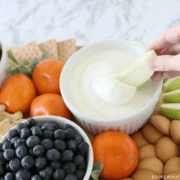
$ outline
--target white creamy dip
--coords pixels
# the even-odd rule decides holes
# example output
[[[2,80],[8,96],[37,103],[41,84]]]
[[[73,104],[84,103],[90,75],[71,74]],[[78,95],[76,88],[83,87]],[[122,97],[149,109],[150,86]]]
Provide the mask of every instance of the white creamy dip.
[[[136,88],[122,83],[116,79],[116,75],[120,73],[134,61],[140,57],[139,55],[131,51],[125,50],[113,49],[99,52],[87,57],[76,66],[71,75],[69,81],[69,92],[73,103],[76,108],[80,111],[85,114],[96,118],[105,119],[109,119],[123,117],[132,114],[140,109],[149,102],[153,95],[156,90],[156,86],[153,86],[153,82],[150,80],[141,86],[136,89]]]

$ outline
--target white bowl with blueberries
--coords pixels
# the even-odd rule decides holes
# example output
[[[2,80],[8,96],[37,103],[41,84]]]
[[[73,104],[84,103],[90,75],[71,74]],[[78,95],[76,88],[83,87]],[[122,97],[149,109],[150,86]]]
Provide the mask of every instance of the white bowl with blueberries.
[[[40,117],[31,118],[22,122],[14,127],[1,139],[0,144],[0,179],[7,180],[15,179],[22,180],[40,180],[44,179],[49,180],[53,179],[72,180],[78,180],[80,179],[85,180],[89,179],[92,171],[93,165],[93,152],[90,140],[84,131],[78,125],[71,121],[61,117],[55,116],[38,116]]]

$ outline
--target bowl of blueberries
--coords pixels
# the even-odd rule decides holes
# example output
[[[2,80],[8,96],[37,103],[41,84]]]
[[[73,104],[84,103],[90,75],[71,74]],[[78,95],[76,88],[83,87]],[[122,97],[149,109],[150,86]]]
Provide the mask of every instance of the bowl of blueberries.
[[[69,180],[85,180],[89,179],[93,168],[93,152],[90,140],[84,131],[78,125],[71,121],[61,117],[55,116],[40,116],[38,117],[30,118],[18,124],[6,133],[6,135],[1,139],[0,144],[0,180]]]

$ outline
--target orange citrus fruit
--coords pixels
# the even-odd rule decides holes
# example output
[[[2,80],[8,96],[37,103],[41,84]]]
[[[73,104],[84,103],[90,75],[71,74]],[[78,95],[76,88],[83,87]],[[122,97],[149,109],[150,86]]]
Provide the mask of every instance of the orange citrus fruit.
[[[30,116],[32,117],[37,116],[50,115],[54,115],[63,117],[69,119],[71,118],[71,114],[69,110],[65,104],[61,95],[57,94],[49,93],[45,94],[43,94],[35,98],[32,102],[30,106]]]
[[[100,160],[103,164],[103,168],[101,172],[100,176],[105,179],[114,179],[112,180],[128,177],[135,169],[138,163],[138,149],[134,141],[131,137],[124,133],[116,131],[108,131],[103,133],[96,136],[92,142],[92,144],[94,155],[94,163]]]
[[[47,60],[41,61],[37,66],[34,71],[32,77],[34,83],[37,90],[39,94],[51,93],[55,93],[60,94],[60,88],[59,84],[60,76],[62,69],[64,65],[64,63],[59,60],[55,59],[49,59]]]
[[[25,75],[21,74],[15,74],[7,79],[3,84],[3,85],[0,91],[0,103],[6,105],[6,111],[10,113],[14,113],[18,111],[20,111],[24,114],[29,110],[32,100],[36,97],[37,93],[34,85],[31,79]]]

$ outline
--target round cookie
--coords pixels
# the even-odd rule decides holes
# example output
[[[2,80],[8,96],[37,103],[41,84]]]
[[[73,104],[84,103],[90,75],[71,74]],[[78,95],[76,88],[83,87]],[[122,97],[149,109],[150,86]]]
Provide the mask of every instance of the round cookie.
[[[154,128],[155,126],[157,130],[166,135],[170,135],[170,127],[171,121],[165,117],[161,115],[154,115],[150,117],[150,121],[154,126]]]
[[[167,175],[173,172],[180,170],[180,157],[173,157],[169,159],[166,163],[164,167],[164,174]]]
[[[174,142],[179,145],[180,143],[180,120],[173,120],[170,126],[170,134]]]
[[[143,146],[138,149],[139,157],[140,161],[141,160],[148,157],[156,157],[155,146],[156,145],[151,144],[147,144]]]

